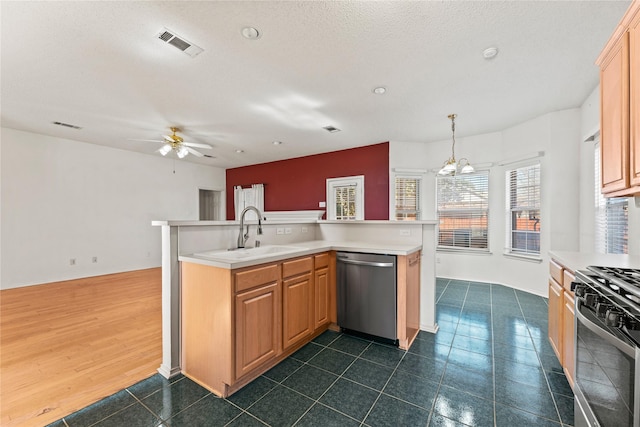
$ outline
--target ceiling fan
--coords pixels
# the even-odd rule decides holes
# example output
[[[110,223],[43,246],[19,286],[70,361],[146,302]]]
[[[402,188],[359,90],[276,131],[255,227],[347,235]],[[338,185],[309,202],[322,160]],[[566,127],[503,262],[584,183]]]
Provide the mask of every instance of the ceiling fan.
[[[146,140],[136,139],[136,141],[152,142],[163,143],[164,145],[156,151],[165,157],[169,152],[174,151],[179,158],[182,159],[190,153],[198,157],[202,157],[205,155],[193,148],[213,149],[211,145],[199,143],[185,142],[183,138],[175,133],[180,132],[180,129],[176,127],[171,127],[172,135],[163,135],[164,140]]]

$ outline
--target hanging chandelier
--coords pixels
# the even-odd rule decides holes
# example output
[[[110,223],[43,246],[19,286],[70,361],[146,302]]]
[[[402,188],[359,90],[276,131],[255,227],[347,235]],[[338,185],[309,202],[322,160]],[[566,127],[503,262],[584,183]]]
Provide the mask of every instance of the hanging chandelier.
[[[458,116],[455,114],[451,114],[447,116],[451,120],[452,138],[452,154],[450,158],[445,162],[443,166],[438,173],[440,175],[455,175],[459,173],[464,174],[472,173],[475,171],[466,158],[463,158],[456,162],[455,153],[455,118]]]

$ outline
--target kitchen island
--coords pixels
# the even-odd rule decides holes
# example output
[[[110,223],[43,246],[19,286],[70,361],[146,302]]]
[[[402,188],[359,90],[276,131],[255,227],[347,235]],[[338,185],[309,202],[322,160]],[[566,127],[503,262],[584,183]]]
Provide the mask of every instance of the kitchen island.
[[[339,330],[336,324],[336,249],[363,252],[393,254],[397,259],[397,298],[388,302],[395,304],[398,345],[407,350],[419,332],[419,294],[420,248],[412,245],[389,245],[387,250],[375,245],[340,242],[313,241],[284,246],[270,246],[234,251],[213,251],[179,257],[181,265],[181,366],[183,374],[222,397],[230,395],[305,345],[328,328]]]
[[[418,322],[413,328],[434,332],[438,329],[435,323],[435,269],[436,221],[403,222],[399,221],[355,221],[280,220],[263,222],[264,235],[260,236],[262,245],[283,245],[300,249],[293,252],[271,254],[258,260],[211,260],[196,254],[226,250],[235,246],[239,223],[234,221],[154,221],[153,225],[161,227],[163,252],[163,362],[158,372],[168,378],[182,372],[181,357],[182,353],[181,306],[180,296],[182,291],[180,272],[180,262],[211,267],[231,272],[235,269],[250,268],[258,264],[278,263],[286,259],[310,256],[321,253],[330,253],[339,250],[381,253],[390,253],[404,257],[421,250],[415,262],[419,262],[419,297],[413,299],[419,301]],[[251,239],[247,245],[256,245]]]

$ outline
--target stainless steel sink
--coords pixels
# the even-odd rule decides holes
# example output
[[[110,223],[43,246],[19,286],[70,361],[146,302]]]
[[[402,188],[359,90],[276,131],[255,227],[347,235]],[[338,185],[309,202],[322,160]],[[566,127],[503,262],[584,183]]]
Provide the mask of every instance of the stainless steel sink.
[[[264,245],[264,246],[253,248],[246,248],[234,250],[221,250],[193,253],[196,256],[227,261],[242,261],[251,260],[274,255],[296,252],[305,249],[303,248],[294,246],[276,245]]]

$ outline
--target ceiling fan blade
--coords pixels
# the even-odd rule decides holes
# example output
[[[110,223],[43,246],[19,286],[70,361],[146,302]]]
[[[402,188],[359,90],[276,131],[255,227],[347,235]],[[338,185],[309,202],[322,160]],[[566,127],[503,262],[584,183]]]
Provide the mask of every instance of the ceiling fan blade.
[[[187,146],[183,147],[190,153],[198,157],[202,157],[205,155]],[[183,145],[185,145],[184,143]]]
[[[171,136],[167,135],[163,135],[163,137],[167,142],[171,143],[175,142],[173,138]]]
[[[212,145],[199,143],[187,142],[183,142],[182,145],[184,145],[188,147],[193,147],[200,148],[211,149],[214,147],[210,146]]]
[[[139,139],[127,139],[130,141],[151,142],[160,143],[164,143],[164,141],[158,140]]]

